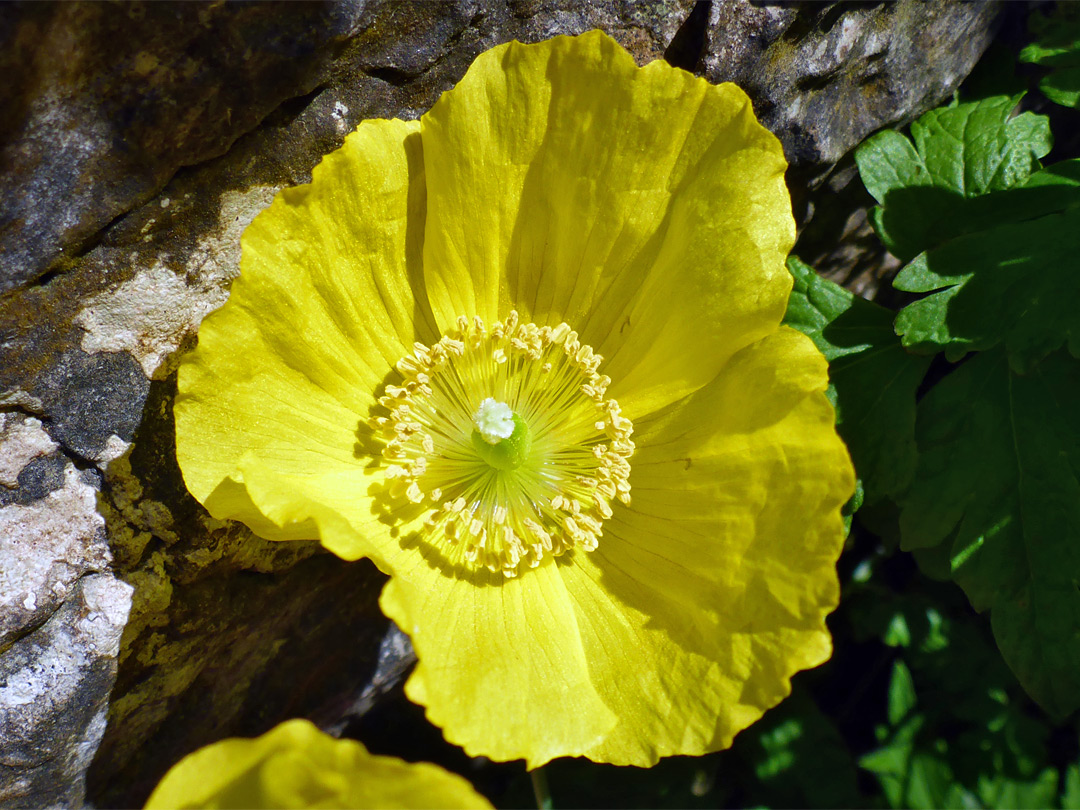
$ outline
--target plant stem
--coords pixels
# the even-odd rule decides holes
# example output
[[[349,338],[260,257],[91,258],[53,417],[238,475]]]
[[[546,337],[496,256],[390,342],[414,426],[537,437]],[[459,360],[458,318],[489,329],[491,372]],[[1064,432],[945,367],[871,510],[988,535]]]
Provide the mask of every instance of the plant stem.
[[[553,810],[553,804],[548,785],[546,774],[542,767],[529,771],[538,810]]]

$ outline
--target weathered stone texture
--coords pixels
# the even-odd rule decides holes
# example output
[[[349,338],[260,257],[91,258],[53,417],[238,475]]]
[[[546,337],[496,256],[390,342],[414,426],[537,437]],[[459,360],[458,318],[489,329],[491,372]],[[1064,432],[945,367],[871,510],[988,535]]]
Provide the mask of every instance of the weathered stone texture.
[[[4,540],[0,550],[0,648],[7,646],[27,627],[39,625],[66,600],[78,580],[89,572],[106,571],[112,558],[104,534],[104,521],[96,509],[96,490],[81,479],[78,471],[69,461],[63,468],[60,486],[42,498],[26,504],[14,503],[0,507],[0,535]]]
[[[748,91],[762,122],[783,141],[787,158],[805,177],[816,178],[876,129],[909,121],[947,98],[969,73],[990,42],[1001,4],[994,2],[970,3],[900,0],[886,3],[794,3],[752,5],[740,2],[713,2],[710,16],[707,49],[701,61],[704,75],[713,82],[734,81]]]
[[[313,166],[365,117],[417,117],[458,80],[478,53],[509,38],[532,41],[599,27],[614,35],[641,64],[662,56],[714,79],[735,79],[748,89],[764,119],[777,132],[801,177],[815,180],[872,129],[910,118],[937,102],[964,76],[985,43],[998,4],[768,4],[571,0],[564,2],[346,2],[335,3],[10,4],[0,7],[0,311],[0,518],[19,529],[0,543],[0,673],[63,673],[60,691],[13,692],[0,677],[0,753],[0,805],[79,804],[89,755],[89,798],[99,805],[139,806],[163,770],[194,747],[231,734],[257,734],[289,716],[309,716],[333,730],[365,711],[408,669],[412,651],[377,610],[382,577],[369,563],[344,564],[310,543],[268,543],[241,526],[215,521],[188,495],[175,459],[172,411],[178,359],[194,345],[201,318],[224,302],[238,270],[240,233],[281,187],[309,181]],[[108,611],[92,607],[92,584],[111,593]]]
[[[5,489],[0,491],[0,498],[8,497],[11,490],[20,489],[19,477],[31,461],[43,456],[48,456],[56,450],[57,445],[44,430],[40,420],[15,413],[0,413],[0,483]],[[35,495],[40,498],[46,493]]]
[[[120,639],[131,603],[132,588],[108,571],[112,560],[103,517],[97,510],[95,480],[64,458],[37,418],[0,412],[0,806],[31,807],[59,803],[76,806],[82,803],[87,769],[105,728],[108,699],[116,674]]]
[[[0,201],[0,291],[35,278],[88,242],[110,220],[151,197],[177,169],[221,154],[237,136],[250,129],[283,100],[314,88],[334,53],[333,46],[355,32],[362,2],[266,4],[131,2],[121,6],[92,3],[23,3],[0,6],[0,137]]]
[[[0,807],[81,806],[85,791],[85,774],[105,730],[108,699],[117,671],[117,655],[131,600],[131,586],[106,573],[81,577],[62,606],[41,626],[0,657],[0,738],[3,742],[3,754],[0,758]]]

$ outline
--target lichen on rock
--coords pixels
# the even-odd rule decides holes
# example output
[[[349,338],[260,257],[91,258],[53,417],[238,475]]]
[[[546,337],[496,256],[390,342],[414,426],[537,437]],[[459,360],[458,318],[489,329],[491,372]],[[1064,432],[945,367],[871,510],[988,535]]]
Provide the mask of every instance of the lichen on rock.
[[[0,658],[0,737],[4,742],[4,758],[0,766],[0,802],[5,806],[23,807],[60,805],[76,807],[83,803],[86,771],[105,731],[108,698],[116,675],[118,648],[130,604],[131,587],[108,574],[92,574],[79,579],[61,608]]]
[[[85,482],[74,465],[68,462],[63,471],[63,485],[41,499],[26,505],[15,503],[0,507],[0,536],[5,540],[0,546],[0,649],[4,649],[29,629],[40,625],[68,598],[79,579],[90,573],[107,571],[112,557],[104,533],[104,521],[96,510],[96,490]]]

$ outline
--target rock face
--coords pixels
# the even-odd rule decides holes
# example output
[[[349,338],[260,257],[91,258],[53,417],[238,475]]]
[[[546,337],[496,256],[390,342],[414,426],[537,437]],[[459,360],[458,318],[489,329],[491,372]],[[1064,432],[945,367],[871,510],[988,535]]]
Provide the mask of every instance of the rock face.
[[[64,459],[38,419],[15,413],[0,413],[0,622],[0,716],[3,755],[0,759],[0,803],[34,805],[82,803],[86,770],[105,730],[108,699],[116,673],[120,641],[131,606],[132,588],[109,572],[112,556],[106,539],[105,522],[97,510],[95,480]]]
[[[813,181],[865,138],[884,125],[909,121],[946,98],[967,75],[992,39],[991,25],[1000,12],[998,3],[840,3],[760,5],[713,3],[708,20],[707,46],[698,64],[709,81],[735,81],[755,99],[755,110],[762,122],[782,140],[788,160]]]
[[[0,166],[0,199],[6,200],[0,219],[1,290],[33,279],[87,243],[107,223],[157,192],[178,168],[221,155],[238,136],[252,128],[284,99],[309,92],[319,80],[338,45],[356,32],[363,3],[296,3],[284,14],[269,4],[169,4],[134,2],[121,9],[85,3],[6,5],[0,14],[0,70],[6,78],[0,99]]]
[[[9,4],[0,12],[0,291],[0,461],[0,806],[81,805],[86,794],[98,806],[138,806],[168,765],[197,746],[228,735],[260,733],[285,717],[308,716],[334,730],[371,706],[408,666],[412,652],[377,610],[382,577],[369,563],[344,564],[309,543],[267,543],[243,527],[214,521],[186,492],[174,455],[172,412],[177,361],[192,346],[202,317],[225,301],[239,262],[239,234],[280,188],[309,180],[312,167],[365,117],[417,117],[458,80],[478,52],[512,38],[529,41],[601,27],[620,40],[640,63],[663,57],[715,80],[737,79],[782,140],[799,177],[814,181],[872,129],[909,119],[937,103],[964,77],[988,40],[997,4],[817,4],[773,6],[680,0],[644,4],[622,0],[414,3],[357,1],[336,3],[206,4]]]
[[[85,774],[105,731],[109,696],[117,670],[117,654],[131,602],[131,587],[107,573],[80,577],[62,605],[42,626],[22,638],[19,644],[0,657],[0,733],[5,752],[0,767],[0,800],[8,805],[37,807],[58,805],[79,806],[85,793]],[[65,735],[56,735],[57,728],[65,729]]]

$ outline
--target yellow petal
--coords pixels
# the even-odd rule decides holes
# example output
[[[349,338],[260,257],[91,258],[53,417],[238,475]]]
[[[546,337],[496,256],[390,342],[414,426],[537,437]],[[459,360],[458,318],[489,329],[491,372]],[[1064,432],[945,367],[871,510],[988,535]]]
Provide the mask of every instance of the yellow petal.
[[[147,810],[164,810],[186,808],[491,808],[490,803],[475,791],[465,779],[429,763],[409,764],[397,758],[371,755],[358,741],[333,739],[305,720],[290,720],[255,739],[226,739],[192,753],[173,766],[161,781],[146,804]]]
[[[552,325],[565,320],[608,361],[603,371],[614,380],[611,392],[630,419],[648,413],[707,383],[734,352],[777,328],[792,284],[783,262],[795,236],[783,174],[786,167],[779,142],[756,122],[747,96],[734,85],[714,86],[659,61],[638,70],[630,56],[610,38],[597,31],[576,38],[560,37],[532,46],[511,43],[481,54],[459,84],[422,117],[429,204],[424,263],[430,301],[440,325],[446,329],[457,316],[478,314],[490,323],[516,307],[525,320]]]
[[[487,573],[468,575],[423,540],[402,541],[402,551],[387,561],[394,576],[384,590],[381,606],[412,638],[420,662],[406,689],[452,742],[495,759],[525,758],[533,768],[556,756],[584,755],[599,761],[647,766],[662,756],[704,753],[728,746],[734,735],[789,693],[791,674],[826,661],[832,645],[823,620],[839,596],[835,565],[844,537],[840,509],[853,490],[854,478],[847,452],[834,431],[834,413],[823,393],[828,379],[825,361],[806,337],[786,328],[738,352],[712,384],[643,424],[631,474],[633,506],[617,506],[596,551],[563,556],[509,580]]]
[[[200,329],[198,348],[181,363],[176,407],[177,454],[188,488],[216,517],[241,519],[271,539],[312,536],[294,525],[289,533],[278,531],[252,502],[238,464],[243,456],[298,477],[345,473],[358,464],[358,427],[369,417],[375,391],[414,340],[430,340],[434,334],[423,294],[416,295],[425,206],[421,148],[416,123],[374,121],[365,123],[313,171],[313,184],[283,191],[243,234],[241,272],[226,306],[207,317]]]
[[[583,650],[572,605],[557,563],[549,559],[535,569],[509,580],[486,571],[466,579],[454,579],[415,555],[410,561],[402,560],[384,589],[379,605],[411,638],[419,661],[405,688],[410,699],[427,707],[427,718],[442,728],[447,739],[474,755],[483,755],[497,760],[526,759],[529,767],[537,767],[555,757],[580,755],[600,742],[615,724],[615,717],[598,697]]]
[[[714,751],[788,692],[790,673],[826,659],[830,642],[822,620],[838,596],[834,566],[842,535],[838,509],[852,488],[852,472],[824,395],[826,365],[806,338],[778,327],[791,281],[782,263],[793,237],[779,144],[756,123],[745,95],[732,86],[716,87],[660,63],[640,70],[610,38],[596,33],[529,46],[505,45],[481,57],[464,81],[417,124],[367,123],[316,171],[314,186],[284,193],[244,236],[244,273],[226,307],[206,320],[198,349],[182,366],[176,410],[178,454],[190,489],[216,516],[239,518],[270,538],[316,537],[346,560],[368,555],[391,576],[380,604],[413,639],[420,661],[406,689],[453,743],[497,759],[525,758],[532,767],[565,754],[646,765],[662,755]],[[377,440],[365,426],[381,384],[398,380],[391,366],[418,340],[430,344],[462,314],[500,319],[513,307],[539,325],[567,321],[606,358],[609,392],[636,423],[632,508],[616,505],[596,551],[549,558],[511,580],[461,565],[462,547],[423,532],[421,490],[390,499]]]
[[[827,381],[825,361],[806,337],[785,328],[737,354],[713,383],[640,428],[632,472],[633,502],[607,522],[599,548],[563,569],[568,591],[574,596],[581,635],[595,685],[621,722],[601,744],[585,753],[592,759],[620,764],[651,765],[661,756],[703,753],[729,746],[734,735],[789,693],[791,674],[826,661],[832,648],[824,620],[840,596],[835,567],[844,535],[839,509],[854,490],[853,471],[846,450],[835,433],[833,412],[823,393]]]
[[[372,480],[381,477],[371,466],[355,459],[346,464],[298,474],[290,474],[252,454],[247,454],[237,463],[238,477],[245,482],[243,487],[233,486],[236,492],[226,493],[225,487],[219,487],[204,504],[215,515],[226,494],[233,499],[227,503],[234,506],[246,497],[257,518],[244,517],[245,523],[259,534],[270,539],[318,538],[326,548],[347,561],[369,556],[384,571],[388,570],[386,560],[387,548],[397,548],[390,535],[388,522],[393,511],[372,495],[382,487]]]

